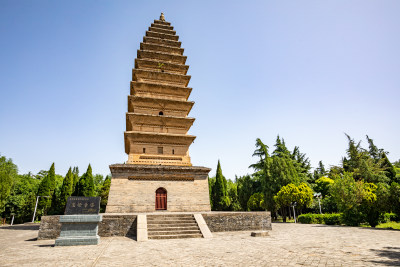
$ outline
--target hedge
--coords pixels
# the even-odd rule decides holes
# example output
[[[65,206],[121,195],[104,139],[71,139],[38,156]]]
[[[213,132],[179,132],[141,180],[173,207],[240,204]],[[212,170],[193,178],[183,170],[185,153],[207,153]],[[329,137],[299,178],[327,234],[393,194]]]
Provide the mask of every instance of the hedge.
[[[298,216],[298,220],[300,223],[307,224],[319,224],[336,225],[340,225],[340,220],[341,214],[336,213],[330,214],[313,214],[310,213],[306,214],[302,214]]]

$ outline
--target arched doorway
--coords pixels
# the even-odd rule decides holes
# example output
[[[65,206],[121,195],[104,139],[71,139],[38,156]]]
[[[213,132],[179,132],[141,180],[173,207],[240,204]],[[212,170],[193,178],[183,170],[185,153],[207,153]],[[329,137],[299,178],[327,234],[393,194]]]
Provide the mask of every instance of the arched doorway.
[[[155,208],[157,210],[167,210],[167,191],[163,188],[158,188],[156,191]]]

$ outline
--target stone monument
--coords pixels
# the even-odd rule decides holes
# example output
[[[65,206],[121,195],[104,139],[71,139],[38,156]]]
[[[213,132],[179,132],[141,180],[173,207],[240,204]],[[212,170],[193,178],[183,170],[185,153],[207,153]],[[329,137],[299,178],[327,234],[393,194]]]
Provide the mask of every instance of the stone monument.
[[[100,197],[77,197],[73,196],[68,198],[65,214],[60,216],[59,221],[61,224],[61,230],[60,235],[55,242],[55,246],[64,246],[87,245],[98,245],[100,237],[98,235],[98,223],[102,221],[102,215],[99,215],[100,205]]]
[[[184,50],[170,22],[166,22],[162,13],[160,19],[154,21],[146,32],[137,54],[130,84],[130,94],[128,98],[128,111],[126,115],[126,130],[124,135],[125,151],[128,155],[127,163],[110,165],[112,179],[106,213],[125,213],[163,211],[188,211],[193,212],[210,211],[208,180],[209,168],[192,166],[189,154],[189,147],[196,137],[187,134],[195,119],[187,116],[195,102],[188,101],[192,88],[187,87],[191,77],[187,73],[189,66],[185,65],[187,57],[183,55]]]

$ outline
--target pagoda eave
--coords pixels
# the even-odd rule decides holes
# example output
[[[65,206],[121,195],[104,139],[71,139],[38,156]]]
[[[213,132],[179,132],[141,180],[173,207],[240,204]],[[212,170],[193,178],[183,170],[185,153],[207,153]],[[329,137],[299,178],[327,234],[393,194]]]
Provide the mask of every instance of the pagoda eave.
[[[189,98],[192,88],[188,87],[185,87],[169,85],[156,83],[131,81],[131,95],[135,95],[147,97],[152,96],[156,96],[161,97],[166,99],[181,100],[186,100]]]
[[[135,59],[135,68],[137,69],[152,70],[159,68],[157,69],[163,70],[163,71],[168,73],[186,75],[189,68],[189,66],[180,64],[170,63],[164,62],[161,66],[160,62],[159,61],[150,59]]]

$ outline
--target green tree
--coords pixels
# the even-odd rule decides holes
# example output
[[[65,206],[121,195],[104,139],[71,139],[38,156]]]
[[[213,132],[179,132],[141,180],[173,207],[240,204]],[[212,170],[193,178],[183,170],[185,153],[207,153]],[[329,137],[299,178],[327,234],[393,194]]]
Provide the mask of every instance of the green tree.
[[[104,184],[104,179],[103,175],[99,174],[97,174],[93,176],[93,180],[94,186],[95,195],[99,195],[102,188],[103,182]]]
[[[363,200],[361,205],[361,209],[365,217],[365,219],[372,228],[378,225],[381,218],[383,218],[384,213],[388,211],[390,193],[389,188],[386,183],[381,183],[377,185],[370,183],[364,183],[364,193]]]
[[[313,201],[313,192],[312,190],[306,183],[302,182],[298,187],[299,193],[297,196],[297,205],[300,210],[300,213],[302,213],[302,211],[305,207],[306,208],[310,207]]]
[[[383,152],[384,153],[381,153],[380,167],[384,170],[386,176],[389,178],[390,182],[392,182],[396,181],[396,170],[387,157],[387,153]]]
[[[310,172],[311,167],[310,162],[308,157],[306,157],[306,154],[300,152],[299,146],[295,146],[295,147],[291,155],[293,161],[297,171],[299,178],[300,176],[303,181],[309,180],[313,177],[312,176]]]
[[[73,177],[73,186],[75,192],[75,189],[79,181],[79,169],[78,167],[74,167],[72,171]]]
[[[91,197],[95,196],[94,183],[93,181],[92,170],[90,163],[85,174],[83,174],[78,183],[75,192],[76,190],[76,196],[80,196]]]
[[[103,211],[104,213],[108,202],[108,198],[111,184],[111,176],[106,176],[106,178],[103,183],[101,189],[100,194],[101,200],[100,205],[102,213]]]
[[[213,204],[214,210],[227,210],[230,205],[229,201],[229,197],[227,195],[227,182],[225,178],[222,173],[221,165],[219,159],[218,162],[216,173],[216,179],[215,184],[213,188],[214,192],[213,191],[214,202]]]
[[[283,158],[291,158],[291,156],[292,156],[290,152],[286,146],[284,139],[282,137],[282,141],[279,136],[278,134],[276,141],[275,148],[272,155],[275,156]]]
[[[334,182],[335,181],[327,177],[321,176],[323,177],[321,177],[315,181],[315,185],[314,190],[316,193],[321,193],[323,198],[329,194],[329,189],[330,187]]]
[[[51,206],[53,195],[56,185],[55,174],[55,170],[54,163],[53,163],[50,168],[46,175],[41,181],[38,188],[37,196],[40,196],[38,204],[37,211],[38,216],[46,215]]]
[[[321,162],[323,161],[319,161],[318,166],[315,170],[313,176],[314,181],[322,177],[322,176],[326,176],[327,174],[327,172],[323,163]]]
[[[279,209],[280,209],[282,217],[283,217],[283,221],[286,222],[287,212],[288,208],[289,209],[292,202],[296,202],[298,199],[299,192],[299,188],[295,185],[291,183],[284,186],[282,186],[282,187],[279,191],[274,198],[274,199],[277,204]]]
[[[11,193],[7,199],[5,210],[6,217],[10,217],[13,213],[15,216],[14,223],[21,223],[32,220],[32,217],[35,205],[36,198],[36,194],[40,181],[34,177],[29,173],[24,175],[19,175],[16,179],[12,189]]]
[[[229,209],[229,210],[233,211],[237,211],[241,210],[241,208],[238,197],[237,183],[233,182],[230,180],[228,180],[227,183],[227,194],[229,198],[229,204],[230,202]]]
[[[214,198],[215,200],[214,194],[216,193],[214,188],[216,179],[214,178],[216,177],[208,177],[209,190],[209,194],[210,204],[211,210],[214,210]]]
[[[50,191],[50,195],[54,195],[53,194],[57,186],[56,182],[56,178],[55,169],[54,163],[53,162],[50,168],[48,173],[49,181]]]
[[[74,181],[73,179],[73,175],[70,167],[63,181],[59,198],[58,197],[58,202],[59,212],[62,213],[65,209],[67,203],[68,197],[70,197],[72,194],[74,190],[73,185]]]
[[[260,182],[255,179],[254,179],[249,175],[245,175],[236,179],[237,187],[238,201],[242,210],[247,211],[248,209],[247,205],[248,201],[253,194],[259,192],[261,192],[260,183]]]
[[[330,193],[336,204],[339,210],[339,211],[343,213],[342,219],[346,225],[354,226],[358,226],[363,220],[363,216],[360,207],[363,200],[364,194],[364,185],[363,181],[355,181],[352,173],[345,172],[343,176],[337,176],[333,178],[335,182],[331,185],[330,189]]]
[[[390,187],[390,201],[391,205],[390,209],[397,214],[398,217],[400,217],[400,184],[393,182]]]
[[[265,211],[266,208],[264,199],[264,195],[261,193],[254,193],[249,199],[247,205],[249,211]]]
[[[5,207],[6,201],[11,192],[12,187],[16,179],[18,174],[18,170],[17,166],[13,163],[11,159],[7,159],[6,157],[2,156],[0,156],[0,213],[2,213],[3,212]]]

